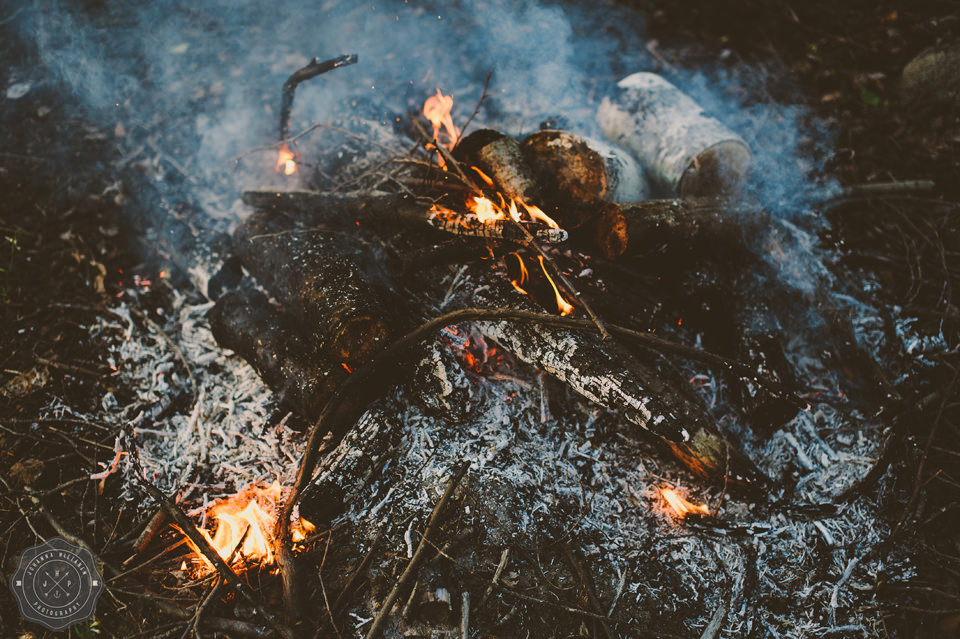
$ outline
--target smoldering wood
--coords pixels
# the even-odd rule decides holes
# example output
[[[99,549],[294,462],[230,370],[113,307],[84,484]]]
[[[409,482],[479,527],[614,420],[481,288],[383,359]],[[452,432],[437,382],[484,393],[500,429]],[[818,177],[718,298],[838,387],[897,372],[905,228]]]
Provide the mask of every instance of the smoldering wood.
[[[603,100],[597,112],[597,121],[605,137],[633,153],[643,166],[654,185],[663,195],[710,196],[734,192],[742,186],[752,159],[752,153],[744,140],[715,119],[707,115],[696,102],[662,77],[651,73],[636,73],[621,80],[614,95]]]
[[[568,221],[564,219],[567,213],[566,204],[585,204],[604,200],[611,201],[634,201],[646,199],[649,195],[642,169],[636,160],[626,152],[599,141],[581,137],[567,131],[555,130],[541,130],[526,137],[520,145],[528,164],[547,199],[555,199],[558,206],[557,213],[562,226],[579,227],[577,220]]]
[[[470,238],[519,241],[524,237],[513,226],[501,220],[486,223],[465,219],[447,219],[431,210],[434,202],[405,195],[381,192],[333,193],[310,191],[281,191],[268,189],[244,190],[243,200],[246,204],[262,209],[278,210],[295,214],[297,221],[308,226],[318,225],[329,228],[347,229],[359,225],[383,234],[403,227]],[[565,229],[554,229],[538,223],[525,223],[526,228],[541,241],[548,243],[562,243],[569,237]]]
[[[765,481],[763,475],[748,458],[720,434],[703,408],[686,393],[667,386],[653,366],[628,354],[615,344],[600,340],[597,336],[566,330],[516,322],[479,322],[479,326],[484,335],[498,343],[523,361],[542,369],[565,383],[582,396],[598,404],[618,411],[631,423],[654,435],[666,444],[677,458],[696,474],[713,482],[722,482],[725,477],[744,486],[757,485]],[[516,292],[502,274],[491,272],[475,295],[477,306],[529,309],[534,305],[526,297]]]
[[[254,368],[263,380],[281,399],[298,413],[313,420],[317,417],[326,400],[348,374],[339,361],[331,358],[303,335],[302,327],[271,304],[267,297],[247,283],[222,296],[207,314],[214,337],[221,346],[234,351]]]
[[[351,366],[363,361],[368,355],[388,342],[390,337],[388,314],[379,301],[381,294],[364,279],[357,264],[344,256],[342,239],[329,232],[295,232],[290,229],[290,220],[277,213],[262,211],[248,216],[237,228],[234,235],[236,250],[248,271],[287,309],[307,328],[319,347],[330,357]]]
[[[475,166],[491,179],[505,196],[521,200],[529,204],[537,204],[540,199],[540,189],[527,163],[519,143],[513,138],[491,129],[481,129],[470,134],[463,138],[454,149],[454,156],[456,160],[468,166]]]

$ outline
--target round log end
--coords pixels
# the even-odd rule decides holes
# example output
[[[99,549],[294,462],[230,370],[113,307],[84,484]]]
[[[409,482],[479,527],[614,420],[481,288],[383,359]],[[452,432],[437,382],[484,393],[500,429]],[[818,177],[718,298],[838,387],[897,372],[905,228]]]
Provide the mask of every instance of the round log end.
[[[715,196],[736,193],[743,187],[752,159],[752,152],[741,140],[727,140],[715,144],[700,152],[683,174],[677,188],[678,194],[683,197]]]
[[[619,206],[609,205],[602,208],[594,221],[594,244],[600,251],[604,258],[611,260],[617,259],[627,250],[629,238],[627,221]]]
[[[907,105],[917,105],[927,102],[960,104],[960,44],[932,47],[922,52],[907,64],[903,71],[900,86],[900,96]]]
[[[553,191],[558,199],[582,203],[605,199],[609,194],[609,183],[605,163],[600,154],[590,147],[584,139],[569,132],[557,130],[543,130],[534,133],[523,140],[521,147],[525,157],[540,184]]]

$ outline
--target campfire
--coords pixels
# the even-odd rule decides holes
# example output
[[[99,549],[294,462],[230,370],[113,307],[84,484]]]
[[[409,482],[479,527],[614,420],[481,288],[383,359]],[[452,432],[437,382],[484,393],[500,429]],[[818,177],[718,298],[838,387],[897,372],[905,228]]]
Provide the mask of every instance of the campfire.
[[[541,636],[740,636],[874,636],[889,622],[892,589],[932,588],[916,578],[921,527],[953,512],[948,504],[927,505],[928,484],[954,477],[929,468],[955,418],[955,311],[951,299],[947,214],[916,219],[895,210],[869,237],[908,253],[908,301],[891,303],[900,262],[887,256],[850,265],[844,251],[862,239],[833,210],[878,194],[913,197],[926,183],[880,182],[865,191],[837,186],[819,158],[819,122],[799,107],[775,103],[743,78],[687,68],[653,41],[629,54],[617,29],[571,7],[531,5],[497,20],[503,6],[487,10],[458,6],[434,15],[421,8],[322,8],[332,24],[370,21],[384,42],[298,25],[258,11],[257,25],[242,21],[255,66],[230,68],[206,85],[193,87],[190,70],[212,53],[205,38],[168,43],[163,66],[183,75],[167,93],[188,93],[198,112],[150,118],[122,100],[121,84],[99,78],[119,121],[111,124],[114,179],[84,207],[114,207],[124,222],[96,228],[137,243],[141,263],[109,271],[67,232],[58,235],[109,301],[97,305],[62,302],[107,359],[62,368],[97,380],[85,411],[54,400],[38,410],[30,434],[68,423],[104,429],[88,457],[82,497],[83,534],[104,568],[107,588],[142,586],[186,632],[262,637]],[[24,462],[9,476],[27,520],[60,488],[34,488],[34,467]],[[935,424],[908,464],[898,458],[918,421]],[[318,32],[334,51],[311,59]],[[933,271],[945,279],[939,289],[923,281]],[[0,388],[13,397],[27,376]]]

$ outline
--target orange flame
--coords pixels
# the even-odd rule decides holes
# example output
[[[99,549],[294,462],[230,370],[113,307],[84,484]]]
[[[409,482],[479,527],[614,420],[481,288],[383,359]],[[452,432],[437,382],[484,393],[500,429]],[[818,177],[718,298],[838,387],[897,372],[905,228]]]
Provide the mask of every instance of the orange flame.
[[[442,129],[448,139],[444,147],[451,150],[459,139],[460,129],[454,125],[451,114],[454,101],[452,96],[444,96],[438,87],[437,93],[426,100],[423,107],[423,114],[431,123],[433,127],[433,137],[440,143],[439,137]]]
[[[467,204],[467,208],[476,215],[477,219],[482,223],[488,223],[492,221],[511,219],[517,222],[528,221],[544,224],[551,228],[560,228],[558,224],[538,207],[527,204],[521,200],[511,199],[509,205],[499,196],[501,200],[499,204],[484,196],[474,196]],[[519,210],[518,205],[526,212],[526,216],[522,215]],[[489,180],[483,173],[475,169],[484,179]]]
[[[251,486],[237,494],[212,506],[207,514],[217,523],[213,537],[204,529],[199,530],[215,550],[225,561],[234,553],[234,562],[258,563],[272,566],[275,562],[273,529],[280,511],[281,486],[276,481],[268,488]],[[316,527],[308,521],[301,518],[298,523],[292,526],[291,537],[294,542],[303,541]],[[189,544],[205,566],[199,572],[206,572],[212,569],[212,565],[188,539]]]
[[[673,488],[661,488],[661,495],[673,510],[677,517],[684,518],[689,514],[710,515],[710,511],[706,506],[694,504],[680,496]]]
[[[297,171],[297,165],[294,159],[294,155],[286,145],[284,145],[279,148],[277,164],[275,169],[277,173],[282,172],[286,175],[291,175]]]
[[[556,296],[556,302],[561,315],[562,316],[570,315],[574,311],[574,307],[566,301],[560,293],[555,283],[546,268],[544,262],[544,257],[541,255],[537,255],[541,267]]]
[[[519,266],[519,274],[517,279],[511,280],[511,283],[518,292],[525,295],[530,295],[522,286],[529,280],[529,273],[523,260],[517,253],[510,253],[508,257],[512,256],[516,259]]]

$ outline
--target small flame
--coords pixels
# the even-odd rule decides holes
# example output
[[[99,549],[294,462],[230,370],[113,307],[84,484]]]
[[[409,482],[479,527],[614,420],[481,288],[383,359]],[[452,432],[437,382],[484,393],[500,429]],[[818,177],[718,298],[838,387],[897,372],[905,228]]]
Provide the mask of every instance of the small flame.
[[[212,537],[205,529],[200,531],[221,557],[226,560],[236,551],[233,560],[270,565],[275,564],[273,529],[280,510],[279,503],[283,492],[277,481],[267,488],[252,486],[231,497],[212,506],[208,514],[216,523],[216,530]],[[298,523],[292,526],[291,537],[294,542],[303,541],[316,527],[302,517]],[[212,569],[211,563],[188,541],[206,568]]]
[[[538,260],[543,271],[555,294],[557,306],[561,316],[565,316],[569,315],[574,311],[574,307],[566,301],[560,293],[555,283],[546,268],[544,262],[544,258],[542,255],[538,255]]]
[[[439,137],[442,129],[448,139],[446,144],[441,143],[446,149],[452,149],[460,137],[460,129],[454,125],[451,114],[454,101],[452,96],[444,96],[438,87],[437,93],[426,100],[423,107],[423,114],[431,123],[433,127],[433,137],[440,143]]]
[[[278,158],[276,166],[276,172],[282,172],[286,175],[291,175],[297,171],[297,165],[294,159],[294,155],[286,145],[282,145],[279,150],[278,154]]]
[[[662,488],[661,495],[672,508],[677,517],[684,518],[689,514],[710,515],[710,511],[706,506],[694,504],[680,496],[673,488]]]
[[[538,207],[534,205],[529,205],[521,201],[521,203],[526,210],[530,218],[534,221],[542,223],[546,225],[550,228],[559,229],[560,227],[558,223],[548,216]]]
[[[511,283],[518,292],[525,295],[530,295],[522,286],[529,280],[529,273],[523,260],[517,253],[512,253],[507,256],[516,258],[519,268],[518,278],[511,280]]]

